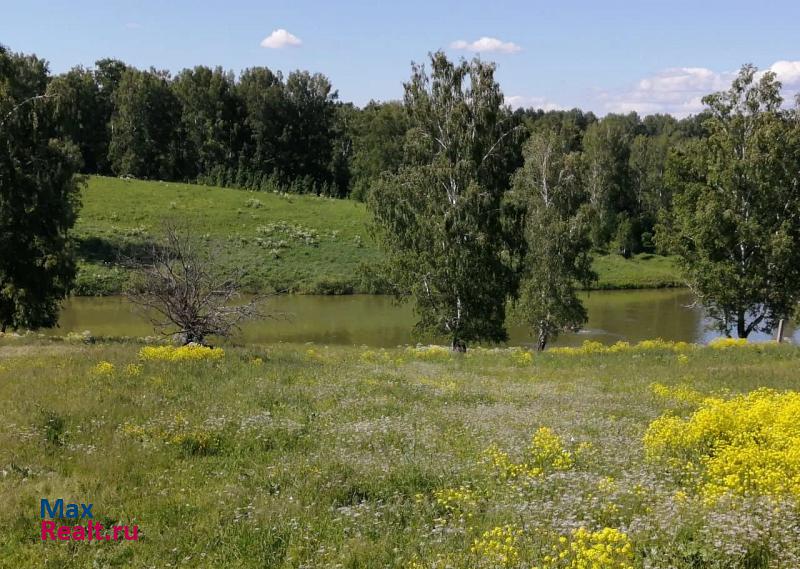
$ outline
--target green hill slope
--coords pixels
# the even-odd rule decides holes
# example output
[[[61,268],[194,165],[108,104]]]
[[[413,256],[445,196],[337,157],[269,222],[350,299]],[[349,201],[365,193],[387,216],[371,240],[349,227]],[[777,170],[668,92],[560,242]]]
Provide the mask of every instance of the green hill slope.
[[[127,278],[125,271],[116,265],[119,254],[141,245],[156,236],[164,219],[177,220],[207,242],[220,262],[226,266],[242,268],[245,272],[245,284],[249,290],[284,290],[309,293],[369,292],[369,285],[360,277],[359,266],[376,261],[381,255],[368,235],[367,216],[364,205],[353,201],[294,195],[282,195],[185,184],[91,177],[83,193],[83,206],[75,230],[80,261],[76,295],[98,295],[119,293]],[[599,288],[632,288],[652,286],[674,286],[678,283],[672,259],[647,255],[627,261],[618,256],[599,257],[596,266],[600,275]]]

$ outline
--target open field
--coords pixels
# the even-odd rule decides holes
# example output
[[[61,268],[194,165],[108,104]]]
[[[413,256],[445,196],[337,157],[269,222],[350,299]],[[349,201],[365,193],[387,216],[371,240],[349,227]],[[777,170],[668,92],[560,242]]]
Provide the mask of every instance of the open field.
[[[800,472],[797,394],[757,393],[752,401],[734,397],[764,387],[781,391],[797,387],[800,350],[787,346],[699,348],[653,341],[637,347],[562,349],[536,356],[519,350],[472,350],[464,356],[433,348],[379,350],[279,345],[184,353],[132,343],[97,344],[0,338],[0,565],[7,567],[412,567],[760,568],[800,566]],[[39,499],[93,504],[96,522],[138,524],[141,540],[102,543],[40,542]],[[749,446],[747,462],[716,461],[738,441]],[[666,413],[683,419],[702,408],[697,424],[668,419],[651,424]],[[767,460],[760,458],[782,440],[791,446]],[[768,426],[758,437],[745,434]]]
[[[194,234],[203,238],[216,253],[215,257],[225,266],[244,268],[246,287],[251,290],[275,289],[309,293],[379,292],[359,268],[380,258],[380,253],[370,238],[365,207],[358,202],[306,196],[263,193],[186,184],[90,177],[83,194],[83,206],[75,231],[79,246],[80,270],[76,290],[78,295],[103,295],[119,293],[127,277],[124,271],[115,267],[120,252],[130,252],[157,234],[163,219],[176,219],[186,224]],[[597,288],[643,288],[681,285],[672,259],[644,254],[628,261],[615,254],[597,258],[596,267],[600,277]]]

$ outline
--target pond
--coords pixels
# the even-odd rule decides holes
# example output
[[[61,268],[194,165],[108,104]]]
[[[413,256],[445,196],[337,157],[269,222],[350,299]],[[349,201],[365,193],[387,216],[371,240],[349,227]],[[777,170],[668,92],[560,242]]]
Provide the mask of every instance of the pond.
[[[397,305],[390,297],[366,295],[342,296],[323,296],[297,295],[277,297],[269,301],[268,308],[278,314],[276,318],[248,324],[244,329],[241,341],[257,343],[271,343],[275,342],[362,345],[377,347],[391,347],[414,342],[410,332],[415,321],[411,305]],[[678,341],[705,342],[717,335],[708,330],[701,308],[695,306],[692,294],[683,288],[654,290],[596,291],[582,295],[590,319],[584,330],[576,334],[563,334],[555,345],[577,345],[588,339],[610,344],[620,340],[636,341],[655,338]],[[58,328],[48,331],[49,335],[90,330],[96,336],[145,336],[153,334],[152,325],[133,307],[120,297],[74,297],[65,302]],[[532,344],[531,334],[525,328],[512,325],[509,329],[511,346]],[[787,325],[786,336],[800,342],[800,331]],[[769,338],[755,335],[751,339],[764,340]]]

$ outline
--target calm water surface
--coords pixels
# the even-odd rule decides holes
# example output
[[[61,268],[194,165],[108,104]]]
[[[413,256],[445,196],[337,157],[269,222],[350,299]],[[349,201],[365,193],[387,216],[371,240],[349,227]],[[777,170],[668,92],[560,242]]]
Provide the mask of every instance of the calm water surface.
[[[397,306],[390,297],[366,295],[349,296],[286,296],[273,299],[267,304],[271,310],[285,314],[281,318],[248,324],[244,329],[243,341],[263,343],[279,342],[360,345],[390,347],[414,342],[410,333],[415,318],[409,304]],[[692,293],[681,289],[659,290],[599,291],[584,294],[583,299],[589,315],[589,321],[585,329],[577,334],[564,334],[558,339],[557,345],[577,345],[587,339],[609,343],[624,340],[634,342],[644,339],[660,338],[677,341],[706,342],[716,335],[707,330],[702,310],[694,305]],[[89,331],[98,336],[144,336],[153,334],[152,328],[139,312],[122,298],[77,297],[66,301],[60,320],[60,328],[48,332],[55,334]],[[509,330],[511,345],[528,345],[533,340],[525,328],[512,326]],[[800,331],[789,326],[786,336],[800,343]],[[756,336],[752,339],[765,340],[765,336]]]

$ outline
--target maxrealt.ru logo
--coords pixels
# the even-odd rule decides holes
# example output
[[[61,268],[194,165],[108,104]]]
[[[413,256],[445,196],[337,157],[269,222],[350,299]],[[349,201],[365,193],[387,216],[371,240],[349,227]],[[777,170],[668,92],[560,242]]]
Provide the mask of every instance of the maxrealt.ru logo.
[[[57,499],[52,503],[47,499],[41,499],[40,509],[41,525],[41,538],[44,542],[48,540],[59,541],[108,541],[125,539],[131,541],[138,541],[138,525],[111,526],[106,532],[103,524],[94,523],[93,504],[64,503],[64,499]],[[54,519],[80,520],[87,521],[86,525],[80,525],[58,524]]]

